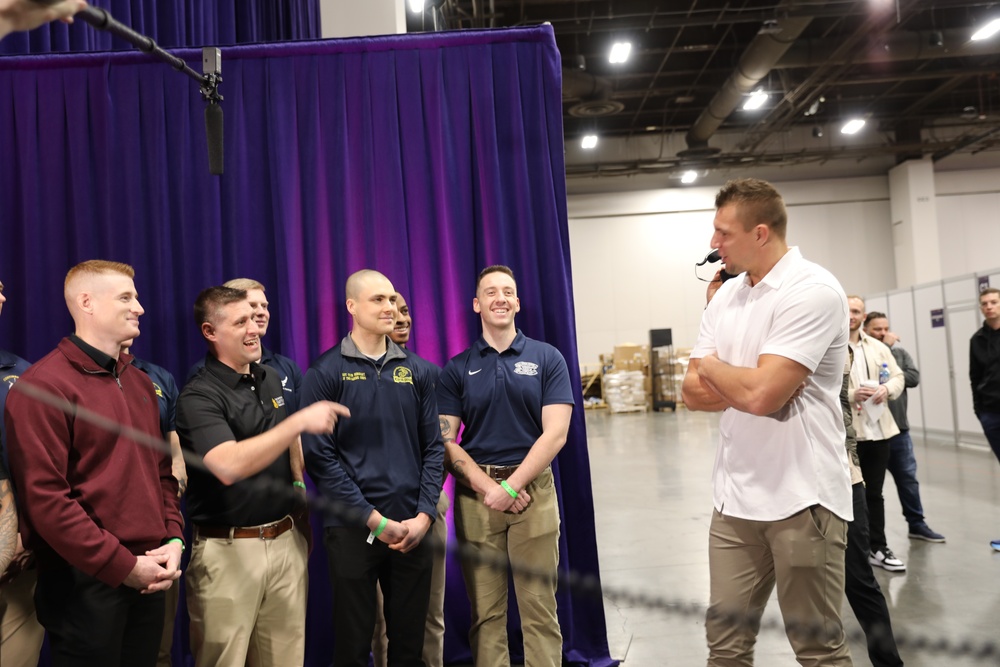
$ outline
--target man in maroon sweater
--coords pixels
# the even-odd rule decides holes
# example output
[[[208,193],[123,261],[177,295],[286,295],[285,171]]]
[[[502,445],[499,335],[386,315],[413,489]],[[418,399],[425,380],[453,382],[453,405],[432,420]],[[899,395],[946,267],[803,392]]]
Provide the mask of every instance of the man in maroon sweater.
[[[49,633],[53,665],[154,666],[164,617],[164,592],[180,575],[179,566],[183,548],[181,515],[169,456],[82,416],[83,409],[159,440],[158,404],[150,378],[130,365],[132,356],[119,353],[123,342],[139,335],[138,318],[144,312],[138,301],[130,265],[94,260],[74,266],[65,277],[65,297],[77,331],[25,372],[7,399],[6,418],[10,465],[23,520],[21,530],[26,547],[36,552],[39,570],[35,599],[38,619]],[[22,390],[36,388],[73,406],[73,410],[51,406]]]

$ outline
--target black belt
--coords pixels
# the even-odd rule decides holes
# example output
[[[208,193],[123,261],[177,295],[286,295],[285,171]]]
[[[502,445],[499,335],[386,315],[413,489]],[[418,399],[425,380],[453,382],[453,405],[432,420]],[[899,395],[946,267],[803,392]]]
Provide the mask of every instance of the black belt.
[[[196,537],[231,539],[240,539],[253,538],[265,540],[274,539],[291,529],[295,523],[289,515],[276,522],[252,527],[196,526]]]

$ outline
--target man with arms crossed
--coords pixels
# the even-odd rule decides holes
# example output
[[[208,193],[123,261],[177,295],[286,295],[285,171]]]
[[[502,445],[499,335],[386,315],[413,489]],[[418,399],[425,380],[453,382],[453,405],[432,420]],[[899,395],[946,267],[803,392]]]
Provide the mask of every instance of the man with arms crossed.
[[[177,402],[177,428],[182,447],[203,457],[207,471],[191,468],[187,510],[194,526],[192,554],[186,577],[192,648],[198,667],[251,664],[264,666],[301,665],[304,660],[308,537],[295,529],[292,514],[297,503],[293,488],[304,494],[300,434],[331,432],[339,416],[348,414],[341,406],[323,401],[286,417],[282,387],[275,369],[256,363],[261,354],[259,331],[245,291],[224,287],[203,289],[195,302],[195,320],[210,349],[203,368],[184,388]]]
[[[984,319],[983,325],[970,339],[970,361],[969,370],[974,409],[994,454],[1000,461],[1000,289],[988,288],[981,291],[979,298],[980,309]],[[1000,551],[1000,536],[989,544],[993,550]]]
[[[851,485],[839,397],[847,354],[848,310],[843,289],[828,271],[803,259],[798,249],[786,245],[787,214],[781,196],[770,184],[753,178],[728,182],[717,195],[712,247],[719,250],[728,272],[744,274],[723,284],[703,315],[700,333],[682,389],[685,405],[692,410],[723,411],[714,474],[714,505],[709,544],[711,590],[706,625],[710,667],[753,664],[753,650],[762,612],[775,584],[790,643],[801,665],[837,667],[852,665],[842,626],[847,522],[853,519]]]
[[[351,274],[346,285],[346,306],[352,318],[352,330],[340,343],[320,356],[307,371],[303,389],[303,403],[326,399],[342,402],[351,412],[351,418],[341,422],[332,434],[304,438],[307,467],[320,493],[355,515],[325,516],[325,537],[333,594],[333,623],[336,636],[333,660],[334,667],[367,667],[375,622],[377,583],[383,591],[388,643],[388,664],[394,667],[421,667],[424,633],[431,584],[432,550],[423,540],[434,521],[442,480],[443,451],[437,426],[433,378],[413,353],[402,349],[389,339],[396,319],[395,291],[387,277],[370,269]]]
[[[550,464],[566,442],[574,401],[566,363],[558,349],[527,337],[514,326],[520,306],[512,269],[496,264],[480,272],[472,309],[481,316],[482,336],[471,347],[448,362],[439,379],[438,392],[441,431],[445,441],[446,463],[456,480],[455,527],[460,544],[483,558],[461,562],[472,610],[471,643],[474,663],[479,667],[505,667],[510,664],[507,625],[508,572],[495,567],[496,560],[508,559],[514,568],[514,587],[524,635],[524,654],[527,667],[559,667],[562,663],[562,641],[555,600],[560,517]],[[550,574],[552,579],[525,576],[525,570]],[[455,441],[462,423],[465,427],[461,444]]]
[[[144,311],[137,298],[131,266],[92,259],[73,267],[66,276],[64,294],[77,331],[24,373],[7,401],[6,422],[11,467],[24,522],[22,530],[25,546],[36,553],[39,571],[35,597],[38,619],[49,633],[53,665],[155,665],[164,617],[164,592],[180,575],[179,566],[183,545],[177,486],[167,454],[81,417],[78,413],[51,406],[18,389],[21,384],[37,388],[72,405],[160,440],[157,400],[149,377],[131,366],[131,356],[120,353],[123,343],[139,335],[138,320]]]

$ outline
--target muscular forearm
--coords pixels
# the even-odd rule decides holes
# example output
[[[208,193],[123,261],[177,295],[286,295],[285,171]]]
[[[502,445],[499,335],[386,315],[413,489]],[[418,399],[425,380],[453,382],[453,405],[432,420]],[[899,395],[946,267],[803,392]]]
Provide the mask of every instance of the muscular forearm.
[[[698,376],[697,371],[689,370],[684,379],[682,386],[682,399],[686,408],[692,411],[704,411],[715,412],[722,411],[729,407],[728,403]]]
[[[204,462],[211,471],[223,484],[230,485],[254,475],[263,470],[282,454],[293,446],[301,431],[295,413],[273,428],[259,435],[240,441],[229,441],[216,446],[205,455]]]
[[[453,438],[448,438],[444,440],[445,454],[445,467],[455,478],[458,482],[472,489],[478,493],[484,495],[497,483],[490,478]]]
[[[516,491],[520,492],[538,476],[542,471],[546,469],[565,444],[567,438],[572,410],[572,405],[557,405],[544,406],[542,410],[542,433],[530,449],[527,455],[518,468],[508,479],[508,484]]]

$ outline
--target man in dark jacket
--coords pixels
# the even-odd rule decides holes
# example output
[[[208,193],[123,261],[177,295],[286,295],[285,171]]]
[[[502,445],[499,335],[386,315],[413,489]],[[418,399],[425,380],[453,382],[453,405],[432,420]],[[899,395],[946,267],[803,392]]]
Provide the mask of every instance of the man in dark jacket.
[[[1000,289],[988,288],[980,292],[979,301],[984,321],[983,327],[973,335],[970,341],[970,360],[969,369],[973,398],[974,410],[982,425],[984,432],[995,455],[1000,461]],[[1000,538],[991,541],[991,547],[996,551],[1000,551]]]

